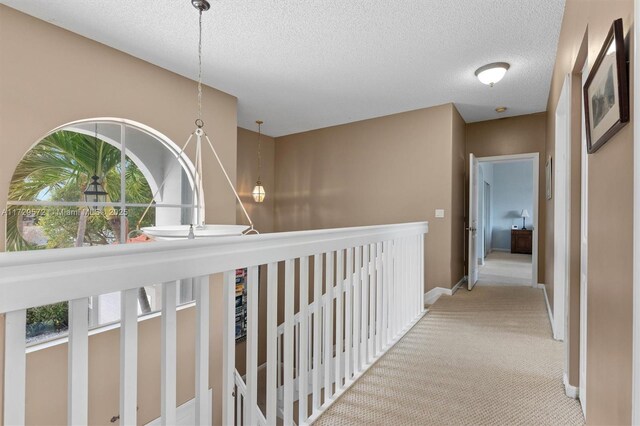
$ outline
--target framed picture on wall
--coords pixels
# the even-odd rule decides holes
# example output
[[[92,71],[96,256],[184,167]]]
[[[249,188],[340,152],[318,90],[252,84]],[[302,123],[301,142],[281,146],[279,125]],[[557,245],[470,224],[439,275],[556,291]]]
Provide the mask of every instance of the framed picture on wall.
[[[584,97],[587,146],[588,153],[592,154],[600,148],[628,122],[630,117],[629,106],[629,95],[628,72],[624,40],[622,19],[616,19],[613,24],[591,70],[584,87]]]
[[[548,155],[547,160],[545,166],[546,189],[546,199],[549,200],[552,198],[552,157]]]

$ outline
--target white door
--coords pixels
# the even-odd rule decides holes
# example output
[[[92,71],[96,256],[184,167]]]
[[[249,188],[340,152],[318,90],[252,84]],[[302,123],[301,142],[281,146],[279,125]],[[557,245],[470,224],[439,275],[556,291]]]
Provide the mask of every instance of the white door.
[[[469,197],[469,218],[468,223],[469,225],[467,229],[468,233],[468,290],[471,290],[475,285],[478,279],[478,263],[477,240],[477,233],[479,206],[479,166],[478,161],[474,154],[470,154],[470,158]]]

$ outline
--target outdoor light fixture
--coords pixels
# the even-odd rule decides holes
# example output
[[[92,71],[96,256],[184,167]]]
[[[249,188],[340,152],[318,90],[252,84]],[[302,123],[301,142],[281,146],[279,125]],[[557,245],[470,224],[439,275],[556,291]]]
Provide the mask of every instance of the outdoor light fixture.
[[[260,179],[261,165],[261,126],[264,122],[260,120],[255,121],[258,125],[258,178],[255,186],[252,192],[253,197],[255,202],[260,203],[264,201],[266,194],[263,186]]]
[[[107,193],[101,183],[98,175],[98,161],[99,163],[97,144],[98,144],[97,127],[97,122],[95,126],[94,142],[95,160],[94,169],[94,173],[89,184],[87,186],[84,192],[84,200],[89,204],[92,209],[96,210],[100,207],[96,204],[106,202],[107,197]]]
[[[499,82],[503,78],[510,66],[508,63],[502,62],[498,62],[496,63],[492,63],[481,67],[476,70],[475,74],[479,81],[486,85],[493,87],[495,83]]]
[[[521,216],[523,220],[523,223],[522,230],[526,230],[525,223],[525,219],[530,217],[529,213],[527,209],[523,209],[521,212]]]

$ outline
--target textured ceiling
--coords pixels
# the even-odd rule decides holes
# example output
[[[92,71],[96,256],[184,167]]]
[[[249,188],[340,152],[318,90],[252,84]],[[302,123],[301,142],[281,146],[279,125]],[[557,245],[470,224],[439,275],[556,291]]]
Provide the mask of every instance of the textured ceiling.
[[[238,122],[241,127],[255,129],[255,119],[263,119],[265,133],[278,136],[451,102],[456,104],[466,122],[545,111],[565,0],[212,0],[212,7],[204,16],[204,83],[238,97]],[[197,13],[188,0],[133,1],[129,0],[0,0],[7,5],[190,78],[197,77]],[[496,61],[510,62],[511,67],[504,79],[493,88],[481,84],[473,74],[478,67]],[[508,112],[499,115],[493,110],[500,105],[508,106]]]

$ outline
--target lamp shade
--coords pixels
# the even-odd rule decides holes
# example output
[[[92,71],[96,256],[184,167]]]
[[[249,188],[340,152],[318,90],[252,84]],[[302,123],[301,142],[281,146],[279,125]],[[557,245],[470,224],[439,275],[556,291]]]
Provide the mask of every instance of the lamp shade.
[[[529,213],[527,209],[523,209],[521,212],[521,217],[525,218],[529,218],[530,217]]]
[[[503,78],[510,66],[509,63],[499,62],[486,65],[477,69],[475,73],[476,77],[480,80],[480,82],[486,85],[492,86]]]
[[[264,201],[266,194],[265,190],[260,181],[257,181],[256,185],[253,190],[252,192],[252,196],[253,196],[255,202],[260,203]]]
[[[99,180],[99,177],[95,175],[91,176],[91,181],[84,192],[84,200],[94,208],[98,207],[95,203],[102,203],[106,202],[107,194]]]

